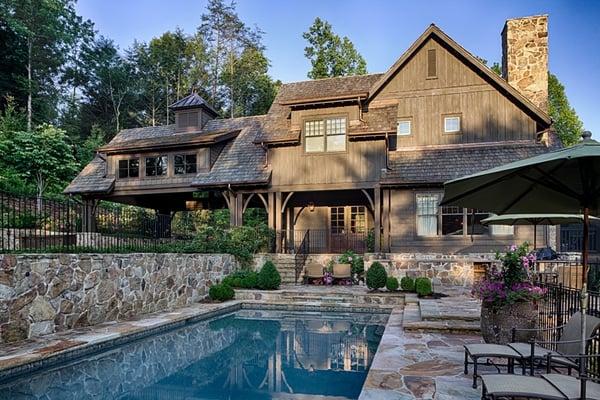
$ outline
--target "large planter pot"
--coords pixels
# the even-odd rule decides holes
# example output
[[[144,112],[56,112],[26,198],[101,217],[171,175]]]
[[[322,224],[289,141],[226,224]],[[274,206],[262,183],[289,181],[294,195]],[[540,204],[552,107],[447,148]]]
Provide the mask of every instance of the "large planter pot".
[[[538,311],[537,304],[532,302],[524,302],[507,305],[500,307],[492,307],[484,302],[481,309],[481,331],[484,341],[488,343],[505,344],[511,342],[512,338],[512,328],[522,329],[523,328],[532,329],[537,328],[538,322]],[[516,341],[521,342],[526,342],[535,336],[535,332],[525,332],[516,334]]]

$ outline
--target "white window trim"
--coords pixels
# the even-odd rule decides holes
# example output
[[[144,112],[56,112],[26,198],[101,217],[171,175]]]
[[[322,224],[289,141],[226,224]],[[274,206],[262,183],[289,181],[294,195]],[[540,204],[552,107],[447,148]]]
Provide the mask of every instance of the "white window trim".
[[[408,119],[399,119],[397,122],[397,130],[396,132],[397,136],[410,136],[412,133],[412,120],[407,118]],[[400,133],[399,128],[399,127],[401,123],[407,123],[408,125],[408,133]]]
[[[460,133],[461,131],[462,125],[461,116],[457,115],[450,115],[448,116],[444,116],[444,121],[443,119],[444,124],[443,129],[444,129],[444,133],[450,134],[455,133]],[[456,130],[448,130],[447,128],[447,124],[448,120],[452,120],[454,119],[458,120],[458,129]]]

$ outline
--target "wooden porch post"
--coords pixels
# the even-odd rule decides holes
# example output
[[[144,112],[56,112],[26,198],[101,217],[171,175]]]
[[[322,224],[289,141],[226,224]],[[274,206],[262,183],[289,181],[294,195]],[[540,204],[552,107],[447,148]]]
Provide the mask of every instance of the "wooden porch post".
[[[268,211],[267,209],[268,217],[268,225],[270,229],[274,230],[276,229],[275,222],[275,193],[273,192],[269,192],[268,195]]]
[[[374,251],[377,253],[381,252],[381,189],[377,185],[374,189],[374,242],[375,240],[374,247]]]
[[[82,218],[82,232],[96,232],[96,221],[94,213],[95,211],[95,206],[96,200],[85,199],[82,208],[83,213]]]
[[[386,189],[382,191],[383,198],[382,215],[383,234],[382,247],[382,252],[389,252],[390,244],[390,189]]]
[[[275,192],[275,219],[276,241],[276,252],[281,254],[282,250],[282,192]]]

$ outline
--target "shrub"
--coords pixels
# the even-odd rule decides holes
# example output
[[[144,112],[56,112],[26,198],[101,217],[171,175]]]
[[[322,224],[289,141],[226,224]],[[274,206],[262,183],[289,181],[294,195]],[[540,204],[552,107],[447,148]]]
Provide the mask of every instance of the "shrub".
[[[273,290],[278,289],[281,283],[281,277],[275,266],[271,261],[267,261],[262,267],[258,275],[258,288],[265,290]]]
[[[415,280],[415,287],[416,291],[419,296],[427,296],[432,294],[433,293],[431,280],[429,278],[425,277],[420,277]]]
[[[415,280],[408,276],[406,276],[401,279],[400,284],[401,289],[404,291],[414,292],[415,290]]]
[[[366,277],[366,284],[369,289],[374,290],[385,287],[387,280],[387,274],[382,264],[378,262],[374,262],[368,270]]]
[[[209,288],[209,296],[212,300],[219,301],[224,301],[228,300],[233,299],[235,294],[233,289],[228,285],[222,283],[213,285]]]
[[[248,273],[248,275],[241,279],[241,287],[247,289],[258,288],[258,273],[253,271]]]
[[[389,291],[397,291],[399,287],[399,284],[397,278],[393,277],[388,277],[386,283],[386,289]]]

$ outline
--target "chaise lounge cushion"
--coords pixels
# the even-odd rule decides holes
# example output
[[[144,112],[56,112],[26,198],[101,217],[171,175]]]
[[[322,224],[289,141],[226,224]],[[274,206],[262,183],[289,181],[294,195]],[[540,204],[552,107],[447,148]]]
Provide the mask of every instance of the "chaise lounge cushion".
[[[581,382],[577,377],[559,374],[545,374],[540,377],[536,377],[519,375],[509,375],[492,374],[482,376],[483,383],[487,397],[499,398],[504,397],[513,398],[517,397],[532,398],[537,398],[547,400],[583,400],[580,395]],[[600,384],[588,381],[586,384],[586,399],[591,400],[600,400]]]
[[[324,270],[323,266],[317,263],[311,263],[306,265],[305,270],[305,277],[308,278],[322,278],[324,275]]]
[[[336,278],[351,278],[351,265],[349,264],[334,264],[333,267],[333,277]]]

